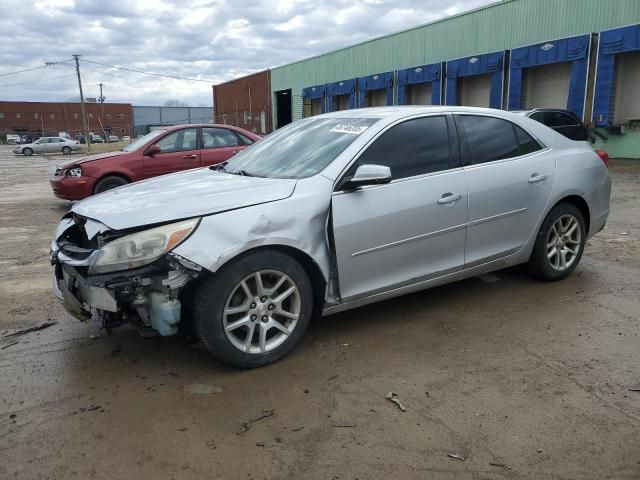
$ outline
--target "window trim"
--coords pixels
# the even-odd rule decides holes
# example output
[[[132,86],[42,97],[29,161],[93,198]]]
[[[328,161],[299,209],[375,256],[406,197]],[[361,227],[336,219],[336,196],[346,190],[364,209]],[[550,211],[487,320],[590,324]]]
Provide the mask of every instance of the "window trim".
[[[447,173],[462,169],[461,163],[462,157],[458,148],[458,166],[454,166],[456,154],[451,148],[452,135],[450,122],[448,118],[452,116],[452,112],[432,112],[427,114],[417,114],[401,118],[394,121],[375,134],[354,156],[340,172],[334,183],[332,191],[332,195],[338,194],[351,193],[353,190],[344,190],[340,189],[344,179],[351,168],[374,142],[378,140],[381,136],[392,128],[400,124],[405,122],[422,118],[436,117],[440,116],[445,117],[450,147],[449,164],[450,168],[446,170],[441,170],[434,172],[429,172],[417,175],[396,179],[392,179],[388,184],[365,186],[361,187],[357,190],[365,190],[371,188],[377,188],[405,181]]]
[[[509,119],[496,115],[486,113],[466,112],[455,112],[453,115],[460,135],[461,163],[463,169],[468,169],[501,163],[529,157],[548,151],[549,147],[534,134],[524,126]],[[502,120],[508,122],[512,125],[518,126],[540,144],[541,148],[540,150],[517,156],[480,163],[474,164],[470,163],[470,158],[466,132],[462,126],[457,123],[457,116],[464,116],[488,117]],[[515,136],[515,128],[514,135]]]

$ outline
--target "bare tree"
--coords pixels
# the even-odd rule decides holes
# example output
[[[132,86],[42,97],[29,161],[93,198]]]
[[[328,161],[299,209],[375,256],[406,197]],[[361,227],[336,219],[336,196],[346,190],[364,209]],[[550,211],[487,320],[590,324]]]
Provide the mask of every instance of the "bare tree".
[[[188,107],[188,104],[180,101],[179,100],[171,99],[173,100],[168,100],[164,102],[164,106],[167,107]]]

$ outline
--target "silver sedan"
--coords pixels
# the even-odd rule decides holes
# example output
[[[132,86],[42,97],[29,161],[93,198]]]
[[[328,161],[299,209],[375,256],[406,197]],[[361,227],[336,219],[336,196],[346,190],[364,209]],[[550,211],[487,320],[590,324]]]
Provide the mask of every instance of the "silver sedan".
[[[224,164],[160,177],[112,190],[77,203],[58,226],[51,247],[54,272],[54,291],[73,315],[85,320],[95,315],[108,330],[128,321],[151,333],[170,336],[189,324],[212,354],[228,364],[244,368],[264,365],[283,357],[300,340],[312,317],[349,309],[522,263],[538,279],[553,281],[567,277],[578,265],[587,239],[603,229],[608,216],[611,185],[605,152],[595,152],[589,143],[570,140],[534,120],[497,110],[456,107],[390,107],[336,112],[299,121],[282,128]]]
[[[22,154],[29,157],[35,153],[56,153],[69,154],[73,151],[80,151],[80,144],[76,141],[61,137],[43,137],[31,143],[16,146],[13,150],[13,153],[18,154]]]

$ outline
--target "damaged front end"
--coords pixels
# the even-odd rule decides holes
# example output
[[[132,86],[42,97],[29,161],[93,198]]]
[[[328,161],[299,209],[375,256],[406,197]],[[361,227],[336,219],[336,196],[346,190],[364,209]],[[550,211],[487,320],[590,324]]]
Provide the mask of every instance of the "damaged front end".
[[[101,223],[71,213],[59,223],[51,248],[51,262],[54,267],[53,289],[56,296],[72,316],[87,322],[94,314],[100,319],[107,332],[124,323],[134,323],[145,334],[175,335],[183,315],[180,298],[187,284],[202,274],[202,267],[172,252],[174,248],[188,238],[198,225],[200,219],[192,219],[151,228],[122,231],[113,231]]]

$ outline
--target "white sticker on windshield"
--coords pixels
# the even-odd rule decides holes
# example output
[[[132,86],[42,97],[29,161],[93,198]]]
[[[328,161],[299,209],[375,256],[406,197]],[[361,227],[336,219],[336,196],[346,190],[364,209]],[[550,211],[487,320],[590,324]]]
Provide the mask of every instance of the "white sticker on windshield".
[[[369,126],[358,124],[338,124],[329,131],[339,133],[344,133],[358,135],[365,131]]]

